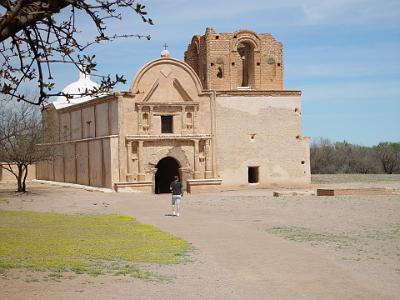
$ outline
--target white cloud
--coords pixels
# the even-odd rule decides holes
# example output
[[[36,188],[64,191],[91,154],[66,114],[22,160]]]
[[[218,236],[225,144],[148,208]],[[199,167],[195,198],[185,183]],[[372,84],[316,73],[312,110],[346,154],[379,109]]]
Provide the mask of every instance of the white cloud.
[[[243,17],[251,20],[261,12],[265,13],[265,17],[262,21],[258,18],[253,20],[256,23],[261,21],[267,24],[277,11],[280,11],[279,18],[283,24],[290,26],[301,25],[310,25],[327,23],[342,24],[349,24],[370,22],[373,20],[394,20],[398,25],[400,17],[400,1],[396,0],[376,1],[378,0],[293,0],[271,1],[254,0],[245,2],[240,0],[224,0],[216,1],[206,0],[202,1],[176,0],[159,0],[157,1],[147,1],[150,14],[153,12],[155,21],[164,24],[180,24],[183,26],[188,23],[213,19],[230,19],[238,23],[242,22]],[[292,17],[297,14],[297,18]]]

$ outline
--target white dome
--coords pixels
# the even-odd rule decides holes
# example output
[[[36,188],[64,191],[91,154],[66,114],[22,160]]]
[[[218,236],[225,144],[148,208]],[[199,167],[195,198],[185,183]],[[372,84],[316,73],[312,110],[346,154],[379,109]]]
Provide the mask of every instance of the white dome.
[[[169,58],[170,56],[170,52],[169,51],[165,49],[165,51],[164,49],[161,53],[161,57],[164,58]]]
[[[91,100],[96,97],[88,95],[82,96],[78,94],[86,93],[84,91],[90,91],[94,88],[98,88],[100,85],[95,82],[90,80],[90,75],[86,75],[80,71],[80,79],[66,86],[62,91],[62,93],[71,95],[73,97],[68,99],[64,96],[58,96],[53,103],[56,109],[65,107],[84,102]]]

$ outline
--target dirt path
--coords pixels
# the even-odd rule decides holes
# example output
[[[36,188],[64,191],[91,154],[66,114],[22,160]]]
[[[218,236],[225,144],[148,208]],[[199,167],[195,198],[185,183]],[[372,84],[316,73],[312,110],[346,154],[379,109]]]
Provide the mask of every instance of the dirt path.
[[[15,199],[9,203],[1,202],[0,208],[63,212],[70,213],[120,213],[132,215],[141,222],[153,224],[165,231],[173,233],[192,243],[197,249],[193,255],[194,261],[185,265],[160,267],[159,271],[165,274],[176,274],[176,279],[169,283],[157,283],[128,278],[110,277],[88,278],[89,284],[82,284],[83,278],[64,280],[60,283],[26,282],[20,279],[0,279],[1,290],[0,299],[11,299],[140,299],[396,299],[400,292],[400,275],[393,270],[400,266],[399,257],[393,252],[395,266],[389,266],[385,263],[364,261],[348,263],[334,256],[335,252],[323,247],[314,249],[307,244],[289,241],[268,233],[265,228],[275,224],[292,224],[312,227],[337,226],[349,229],[368,225],[369,216],[375,216],[372,222],[384,225],[400,220],[400,196],[395,196],[383,199],[349,200],[351,205],[347,202],[311,197],[288,197],[281,199],[271,197],[271,191],[264,190],[191,195],[184,198],[183,211],[180,217],[169,217],[169,195],[119,194],[108,194],[61,188],[48,188],[47,193],[31,195],[29,199]],[[348,218],[355,220],[346,225]],[[393,248],[400,254],[400,248]]]
[[[160,197],[146,201],[132,201],[136,213],[141,222],[154,224],[163,230],[176,234],[191,242],[201,251],[211,256],[225,269],[229,270],[236,280],[238,289],[242,291],[246,299],[391,299],[390,294],[380,291],[378,286],[372,281],[337,264],[328,257],[319,256],[303,247],[281,239],[259,230],[250,222],[246,221],[252,218],[253,210],[234,211],[221,214],[213,210],[213,206],[207,205],[194,209],[189,203],[185,203],[185,210],[181,217],[177,218],[164,217],[165,209],[162,204],[168,201]],[[216,198],[216,195],[196,195],[189,198],[186,202],[201,201],[202,197]],[[155,210],[154,202],[160,202]]]

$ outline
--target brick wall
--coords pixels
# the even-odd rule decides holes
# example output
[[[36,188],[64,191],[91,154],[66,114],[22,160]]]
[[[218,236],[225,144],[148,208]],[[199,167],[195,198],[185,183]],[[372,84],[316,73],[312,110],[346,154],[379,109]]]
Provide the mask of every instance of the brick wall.
[[[248,45],[251,49],[251,54],[248,58],[249,82],[250,89],[265,90],[283,90],[283,63],[282,44],[274,39],[271,34],[256,34],[255,32],[247,30],[241,30],[231,33],[217,33],[211,28],[207,28],[203,36],[194,36],[185,53],[185,62],[189,64],[199,76],[205,89],[222,90],[234,90],[242,86],[243,68],[243,61],[237,49],[244,45]]]

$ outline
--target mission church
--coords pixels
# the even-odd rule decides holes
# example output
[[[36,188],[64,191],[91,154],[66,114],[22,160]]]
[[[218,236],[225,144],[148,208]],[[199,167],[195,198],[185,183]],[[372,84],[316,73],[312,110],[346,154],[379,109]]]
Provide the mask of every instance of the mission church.
[[[301,120],[301,91],[284,89],[284,74],[283,46],[270,34],[258,34],[249,30],[241,30],[231,33],[217,33],[211,28],[207,28],[204,35],[194,35],[184,55],[184,62],[170,57],[168,50],[163,50],[160,58],[151,61],[142,67],[134,78],[129,91],[112,93],[98,97],[76,96],[69,100],[61,96],[43,109],[43,119],[55,125],[57,155],[55,160],[37,163],[37,179],[109,188],[119,191],[138,190],[156,193],[169,192],[169,185],[175,175],[179,176],[188,192],[216,189],[253,188],[277,186],[290,187],[308,185],[310,180],[309,138],[302,135]],[[98,85],[83,74],[80,79],[63,89],[64,94],[78,94]]]

